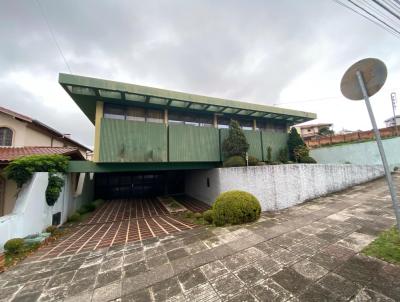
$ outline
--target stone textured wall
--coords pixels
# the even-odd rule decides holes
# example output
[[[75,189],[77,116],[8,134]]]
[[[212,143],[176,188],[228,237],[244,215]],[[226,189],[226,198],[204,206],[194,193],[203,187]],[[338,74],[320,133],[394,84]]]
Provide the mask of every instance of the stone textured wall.
[[[292,164],[290,165],[279,165],[231,168],[222,168],[198,171],[192,171],[187,173],[185,183],[185,190],[187,194],[205,202],[212,204],[217,196],[221,193],[230,190],[243,190],[251,193],[259,199],[263,211],[283,209],[326,194],[344,189],[383,176],[383,168],[380,166],[364,165],[334,164],[330,165],[320,164]],[[209,178],[209,188],[207,185],[207,178]]]

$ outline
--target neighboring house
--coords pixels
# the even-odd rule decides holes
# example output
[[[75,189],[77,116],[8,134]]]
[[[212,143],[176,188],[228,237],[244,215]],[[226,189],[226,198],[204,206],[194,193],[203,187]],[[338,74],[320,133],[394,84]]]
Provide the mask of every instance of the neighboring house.
[[[8,180],[4,174],[3,169],[11,160],[24,156],[40,154],[58,154],[67,155],[76,160],[82,160],[86,158],[86,154],[92,150],[66,136],[52,128],[42,123],[27,116],[23,115],[0,106],[0,216],[7,215],[13,211],[16,198],[17,191],[15,182]]]
[[[400,115],[397,115],[394,117],[389,118],[384,121],[386,125],[386,127],[393,127],[397,125],[398,126],[400,126]]]
[[[239,122],[250,145],[249,154],[261,160],[267,160],[267,148],[272,147],[272,155],[275,160],[279,150],[286,147],[288,126],[316,119],[316,115],[312,113],[204,96],[111,81],[61,73],[58,81],[95,126],[94,162],[71,163],[70,172],[103,172],[95,174],[96,196],[106,198],[117,198],[153,195],[168,193],[180,193],[184,190],[185,170],[208,169],[219,166],[224,158],[221,147],[228,134],[229,123],[233,119]]]
[[[321,136],[319,133],[321,129],[325,129],[326,128],[330,129],[330,127],[334,124],[328,123],[321,123],[317,124],[311,124],[299,126],[298,127],[300,130],[300,134],[304,140],[311,140],[317,138]]]

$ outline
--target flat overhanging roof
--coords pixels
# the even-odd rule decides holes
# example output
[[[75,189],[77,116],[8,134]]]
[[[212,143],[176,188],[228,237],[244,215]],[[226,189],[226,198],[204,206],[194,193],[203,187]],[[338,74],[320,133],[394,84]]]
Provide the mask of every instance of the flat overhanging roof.
[[[318,118],[316,114],[312,113],[270,106],[211,97],[192,94],[168,90],[112,81],[69,74],[59,73],[59,82],[66,91],[94,125],[95,119],[96,101],[102,101],[119,104],[128,104],[145,106],[159,108],[169,108],[202,112],[225,114],[254,118],[279,120],[292,124],[298,124]]]

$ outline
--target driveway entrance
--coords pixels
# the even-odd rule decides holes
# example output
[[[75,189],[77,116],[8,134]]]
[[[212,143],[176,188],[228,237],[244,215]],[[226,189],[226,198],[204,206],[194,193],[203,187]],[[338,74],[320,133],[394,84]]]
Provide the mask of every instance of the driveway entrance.
[[[129,242],[139,241],[156,237],[165,236],[174,233],[195,228],[195,225],[182,220],[170,214],[160,202],[155,198],[136,198],[132,199],[121,199],[108,201],[101,207],[94,212],[84,221],[73,227],[70,234],[50,245],[39,250],[33,257],[38,260],[49,258],[58,257],[90,251],[96,249],[125,244]],[[198,201],[194,201],[188,198],[180,198],[179,202],[185,206],[188,210],[195,212],[200,212],[208,209],[209,206]]]

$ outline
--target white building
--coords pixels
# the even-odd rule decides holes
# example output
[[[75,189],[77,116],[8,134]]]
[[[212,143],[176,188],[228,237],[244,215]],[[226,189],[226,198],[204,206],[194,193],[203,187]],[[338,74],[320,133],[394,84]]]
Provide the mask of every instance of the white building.
[[[395,125],[400,126],[400,115],[396,115],[396,121],[394,117],[389,118],[384,121],[386,125],[386,127],[394,127]]]

